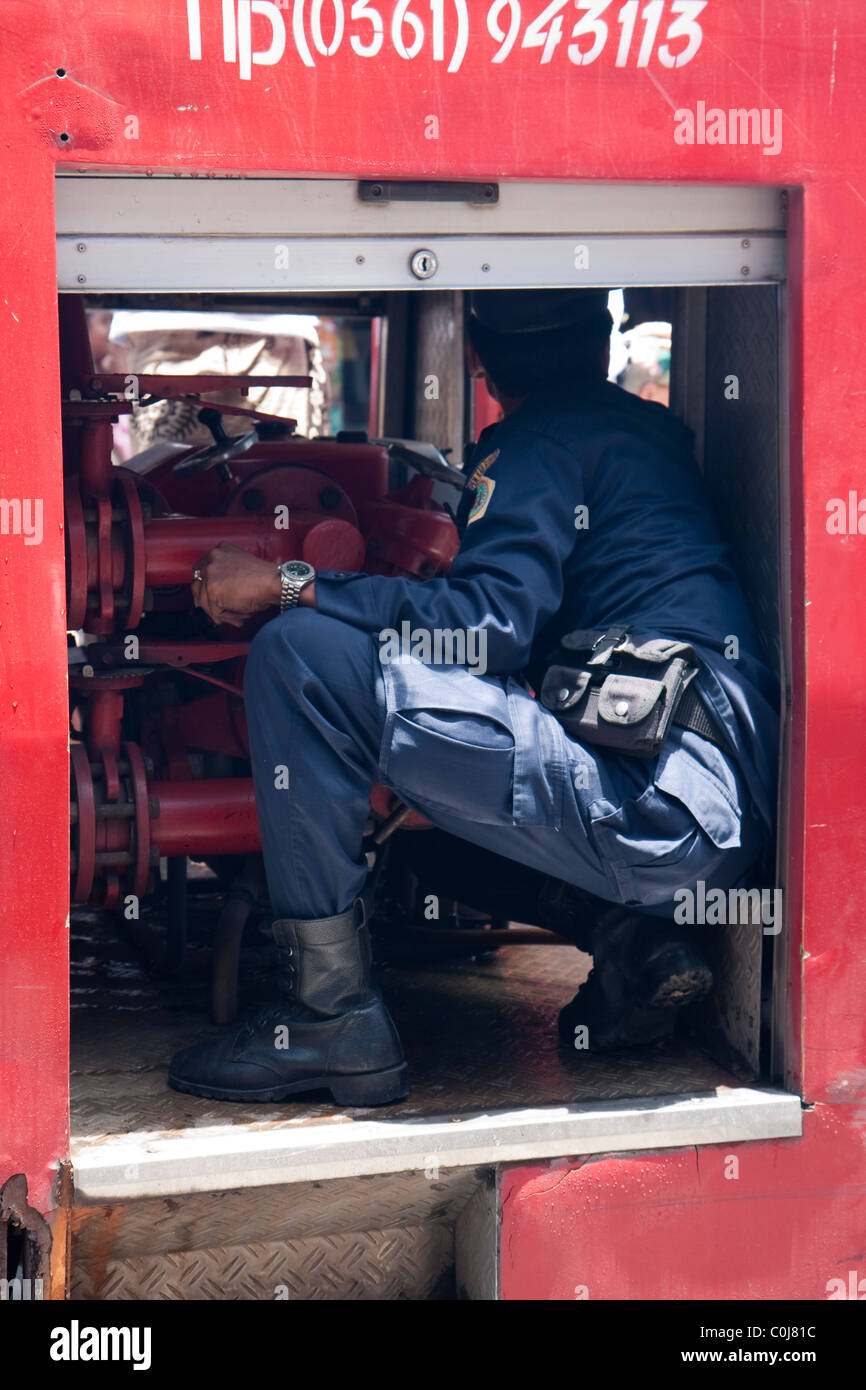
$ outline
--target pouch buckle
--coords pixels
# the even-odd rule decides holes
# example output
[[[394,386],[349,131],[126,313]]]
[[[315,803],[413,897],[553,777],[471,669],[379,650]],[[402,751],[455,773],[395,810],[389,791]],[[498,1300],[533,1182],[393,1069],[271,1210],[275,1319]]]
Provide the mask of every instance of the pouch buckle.
[[[602,665],[606,664],[611,654],[624,644],[628,640],[629,634],[628,628],[622,625],[613,625],[601,634],[592,645],[587,664],[592,665]]]

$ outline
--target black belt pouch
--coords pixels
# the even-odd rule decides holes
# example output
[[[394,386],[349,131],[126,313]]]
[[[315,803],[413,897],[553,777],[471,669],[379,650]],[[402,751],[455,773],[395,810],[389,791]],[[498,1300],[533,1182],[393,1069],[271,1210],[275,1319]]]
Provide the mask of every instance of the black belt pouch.
[[[620,752],[646,758],[658,756],[683,695],[699,669],[696,655],[688,644],[675,639],[649,639],[633,636],[625,626],[615,625],[603,631],[579,630],[563,636],[557,662],[546,671],[539,696],[540,702],[554,713],[570,736],[581,742],[604,746]]]

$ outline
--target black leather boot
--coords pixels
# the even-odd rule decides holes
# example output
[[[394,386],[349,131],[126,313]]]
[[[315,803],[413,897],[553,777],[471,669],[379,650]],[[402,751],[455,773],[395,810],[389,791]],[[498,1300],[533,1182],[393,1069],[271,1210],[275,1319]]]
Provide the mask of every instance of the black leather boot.
[[[611,904],[577,887],[552,877],[544,877],[539,886],[533,914],[526,919],[531,923],[541,926],[572,941],[581,952],[593,954],[596,923],[611,912]]]
[[[593,970],[573,1000],[559,1014],[559,1032],[562,1042],[579,1050],[597,1052],[652,1043],[672,1034],[679,1010],[704,998],[712,990],[712,973],[702,947],[697,942],[693,931],[614,907],[598,918],[593,929]]]
[[[278,947],[280,1000],[256,1013],[224,1037],[183,1050],[172,1059],[168,1080],[173,1089],[215,1099],[276,1102],[298,1093],[327,1088],[338,1106],[374,1106],[403,1099],[408,1092],[408,1071],[397,1032],[381,998],[370,982],[370,943],[361,902],[335,917],[315,920],[284,919],[273,923],[273,935]]]

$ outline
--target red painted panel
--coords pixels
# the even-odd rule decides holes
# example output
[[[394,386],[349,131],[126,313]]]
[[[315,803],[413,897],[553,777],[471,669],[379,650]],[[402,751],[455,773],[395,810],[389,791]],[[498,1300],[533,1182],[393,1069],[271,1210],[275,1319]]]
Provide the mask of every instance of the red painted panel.
[[[501,1297],[505,1300],[825,1299],[840,1288],[828,1281],[842,1278],[846,1288],[861,1286],[866,1298],[866,1166],[864,1162],[864,1111],[853,1125],[838,1107],[807,1114],[803,1139],[601,1156],[559,1167],[555,1163],[507,1170],[502,1181]]]
[[[0,497],[43,500],[45,533],[38,547],[15,535],[0,535],[0,870],[4,966],[0,983],[0,1173],[25,1168],[38,1205],[48,1202],[49,1165],[66,1148],[66,787],[63,583],[51,180],[55,165],[196,172],[261,171],[367,176],[749,181],[805,187],[793,224],[791,318],[795,764],[790,789],[791,1030],[804,1037],[803,1089],[810,1100],[843,1099],[866,1064],[862,1002],[866,980],[862,904],[866,887],[866,683],[863,679],[865,537],[827,532],[827,503],[863,486],[857,446],[866,425],[857,311],[862,270],[854,258],[866,242],[866,145],[860,132],[862,10],[858,0],[792,5],[789,0],[708,0],[698,14],[701,42],[686,65],[668,66],[688,41],[668,35],[673,5],[645,6],[627,46],[619,3],[604,12],[607,33],[571,33],[587,12],[565,2],[543,25],[535,22],[547,4],[404,0],[357,6],[284,0],[280,6],[236,0],[240,38],[223,35],[221,0],[134,0],[99,9],[85,0],[5,0],[0,49],[0,129],[3,133],[0,211],[0,428],[3,445]],[[689,110],[705,135],[706,108],[767,110],[768,136],[753,144],[678,143]],[[829,1148],[790,1144],[755,1147],[798,1203],[809,1158],[824,1163],[821,1192],[832,1188]],[[834,1214],[826,1197],[816,1195],[815,1239],[855,1217],[847,1196]],[[201,59],[191,55],[189,13],[201,15]],[[645,47],[645,10],[662,15],[658,33]],[[837,1120],[840,1149],[853,1161],[852,1137]],[[775,112],[781,112],[782,147],[773,153]],[[331,17],[348,16],[338,44]],[[454,50],[466,15],[465,54]],[[799,926],[803,921],[802,1013]],[[514,45],[501,56],[514,18]]]
[[[816,6],[779,0],[708,0],[676,18],[672,0],[663,0],[638,21],[627,45],[620,5],[611,3],[596,26],[566,0],[545,24],[538,20],[554,7],[539,0],[389,0],[352,7],[344,0],[258,0],[247,40],[248,0],[235,0],[224,28],[222,0],[189,0],[189,4],[123,1],[102,10],[83,0],[62,4],[7,0],[3,21],[21,115],[41,142],[64,161],[207,170],[234,168],[420,176],[756,179],[792,183],[815,166],[841,166],[849,179],[858,111],[860,8],[856,0]],[[702,143],[703,119],[692,143],[675,143],[676,110],[700,103],[708,110],[756,106],[783,113],[781,151],[772,136],[758,145]]]
[[[0,499],[32,505],[31,522],[41,515],[41,535],[22,515],[17,535],[13,511],[0,538],[0,961],[0,1181],[21,1170],[29,1177],[31,1203],[44,1210],[50,1205],[51,1163],[67,1153],[68,1033],[68,854],[69,838],[64,554],[53,213],[53,166],[43,155],[35,160],[29,134],[0,114],[6,133],[4,159],[12,158],[13,172],[0,197],[3,272],[0,293]],[[8,71],[1,78],[7,93],[13,80]]]
[[[866,1013],[861,1005],[866,989],[866,927],[861,906],[866,886],[866,804],[863,773],[866,766],[866,683],[863,678],[866,643],[866,607],[853,596],[863,593],[866,573],[866,534],[829,534],[828,504],[858,490],[866,498],[862,468],[855,443],[866,427],[866,410],[850,342],[850,295],[864,272],[840,250],[839,228],[854,231],[858,248],[866,247],[866,199],[848,182],[822,181],[818,189],[806,191],[803,222],[803,413],[793,412],[794,430],[802,429],[804,470],[806,693],[808,716],[805,747],[803,1000],[804,1004],[804,1090],[807,1100],[834,1099],[866,1064]]]

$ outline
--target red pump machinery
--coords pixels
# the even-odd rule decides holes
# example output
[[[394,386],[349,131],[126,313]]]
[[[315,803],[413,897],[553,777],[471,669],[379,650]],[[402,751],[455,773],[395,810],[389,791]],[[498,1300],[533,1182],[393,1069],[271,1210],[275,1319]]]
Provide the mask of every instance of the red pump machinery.
[[[258,850],[259,834],[251,777],[214,775],[213,766],[248,757],[242,690],[242,665],[260,618],[241,629],[214,626],[192,606],[190,583],[195,562],[222,540],[277,563],[300,557],[318,568],[428,578],[447,570],[459,544],[450,512],[433,499],[434,478],[419,476],[390,491],[391,457],[387,445],[288,437],[293,421],[278,421],[251,411],[253,429],[228,437],[217,412],[202,408],[218,439],[210,449],[185,449],[142,470],[112,465],[112,421],[133,407],[123,399],[123,377],[96,377],[83,336],[83,301],[63,306],[63,361],[72,399],[64,399],[64,455],[69,629],[86,635],[70,685],[79,738],[71,747],[71,902],[115,909],[130,894],[142,899],[160,858],[206,858]],[[196,396],[225,386],[225,378],[138,378],[142,396]],[[309,377],[235,378],[238,384],[309,385]]]

